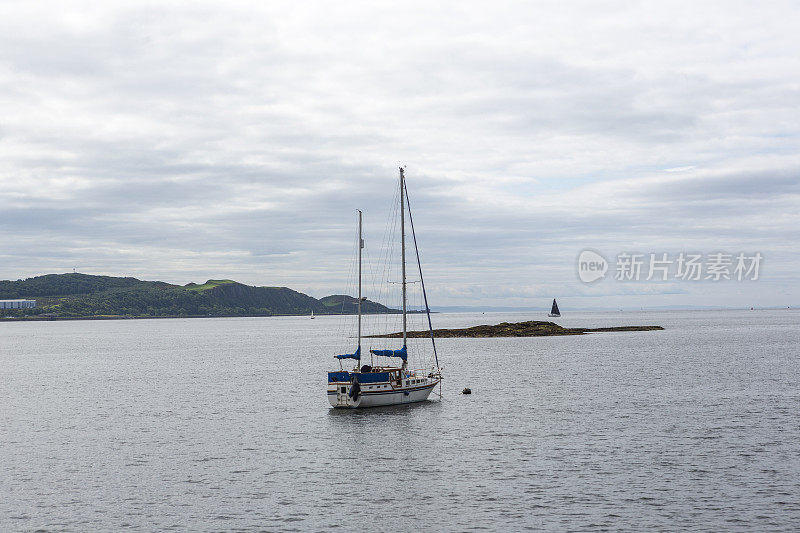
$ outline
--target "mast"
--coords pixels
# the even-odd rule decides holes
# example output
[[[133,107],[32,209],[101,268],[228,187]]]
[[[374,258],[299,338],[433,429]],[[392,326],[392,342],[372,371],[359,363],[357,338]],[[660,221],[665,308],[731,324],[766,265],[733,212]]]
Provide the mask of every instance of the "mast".
[[[362,319],[362,250],[364,246],[364,242],[362,236],[362,214],[361,210],[358,210],[358,299],[357,303],[358,311],[358,343],[357,347],[360,354],[362,331],[361,333]]]
[[[406,269],[405,229],[404,190],[405,190],[404,181],[404,170],[401,166],[399,169],[400,175],[400,205],[401,227],[401,258],[402,280],[402,296],[403,346],[406,347],[407,333],[407,292]],[[404,360],[403,366],[406,365]]]

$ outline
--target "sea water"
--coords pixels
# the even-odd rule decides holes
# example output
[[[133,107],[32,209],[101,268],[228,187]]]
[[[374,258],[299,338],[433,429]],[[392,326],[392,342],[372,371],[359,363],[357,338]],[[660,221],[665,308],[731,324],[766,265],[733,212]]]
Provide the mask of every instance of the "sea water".
[[[305,317],[0,323],[0,531],[194,530],[199,531],[342,531],[671,530],[797,530],[800,517],[800,311],[772,310],[568,314],[555,322],[568,327],[662,324],[666,330],[531,338],[438,339],[445,379],[442,394],[422,404],[354,411],[331,409],[325,396],[326,372],[337,367],[332,356],[341,344],[343,317]],[[434,327],[453,327],[547,318],[536,314],[434,314]],[[459,394],[468,385],[474,394]]]

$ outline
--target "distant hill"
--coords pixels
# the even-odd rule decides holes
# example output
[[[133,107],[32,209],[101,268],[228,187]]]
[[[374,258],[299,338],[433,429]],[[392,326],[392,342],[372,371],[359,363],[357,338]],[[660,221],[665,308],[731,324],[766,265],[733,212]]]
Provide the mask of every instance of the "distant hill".
[[[352,314],[357,312],[357,298],[345,295],[332,295],[324,297],[319,300],[329,311],[329,313],[342,314]],[[362,313],[367,314],[387,313],[387,308],[380,304],[365,299],[362,302]],[[388,310],[388,312],[399,312],[396,310]]]
[[[50,274],[14,281],[0,280],[0,298],[4,299],[52,296],[82,295],[91,294],[113,289],[123,289],[148,286],[165,288],[175,286],[162,282],[155,282],[143,281],[130,277],[97,276],[78,273],[71,273],[67,274]]]
[[[30,310],[6,310],[6,314],[68,318],[87,317],[155,317],[178,316],[260,316],[318,314],[351,314],[356,313],[355,298],[341,295],[328,296],[319,300],[285,287],[258,287],[246,285],[230,280],[209,280],[203,284],[190,283],[184,286],[155,281],[144,281],[129,277],[98,276],[76,273],[51,274],[15,281],[0,281],[0,299],[28,298],[37,300],[37,308]],[[397,311],[371,301],[365,301],[362,308],[364,313],[396,313]]]

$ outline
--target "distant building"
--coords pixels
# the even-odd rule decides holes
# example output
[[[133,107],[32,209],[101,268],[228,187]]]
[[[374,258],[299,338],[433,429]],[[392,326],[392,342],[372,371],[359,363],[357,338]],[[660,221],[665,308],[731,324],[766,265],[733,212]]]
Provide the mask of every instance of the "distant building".
[[[21,309],[36,308],[36,300],[16,299],[12,299],[8,300],[0,300],[0,309]]]

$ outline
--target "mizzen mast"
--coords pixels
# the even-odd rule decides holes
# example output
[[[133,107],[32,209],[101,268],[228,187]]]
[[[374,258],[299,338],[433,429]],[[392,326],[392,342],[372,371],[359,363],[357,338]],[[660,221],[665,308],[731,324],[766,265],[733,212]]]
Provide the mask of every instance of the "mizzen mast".
[[[358,209],[358,299],[357,303],[358,313],[358,346],[357,344],[358,352],[360,353],[362,333],[362,250],[364,247],[364,241],[362,235],[362,211]]]

